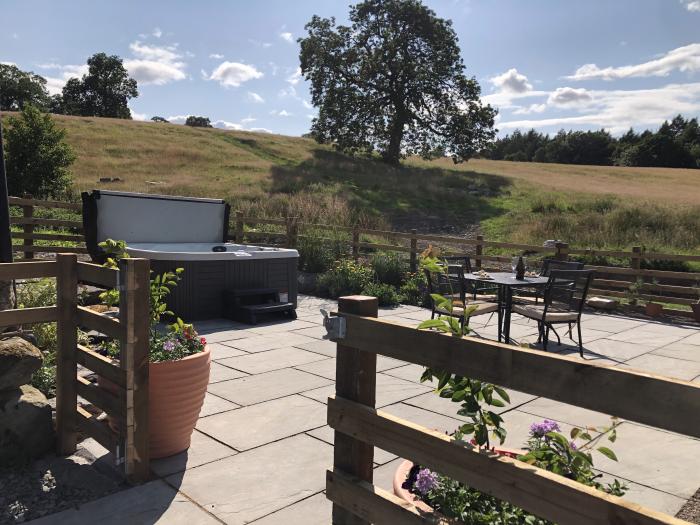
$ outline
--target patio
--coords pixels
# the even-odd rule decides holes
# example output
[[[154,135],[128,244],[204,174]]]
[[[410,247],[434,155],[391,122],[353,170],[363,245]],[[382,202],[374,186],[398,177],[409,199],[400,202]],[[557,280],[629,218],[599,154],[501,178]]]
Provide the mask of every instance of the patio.
[[[204,321],[197,325],[213,349],[210,388],[188,453],[151,462],[155,480],[70,510],[38,520],[32,523],[130,523],[205,524],[209,523],[304,524],[330,524],[331,505],[323,493],[326,469],[332,462],[333,433],[326,425],[325,399],[334,392],[335,344],[321,339],[325,333],[318,308],[334,309],[334,303],[312,297],[301,297],[296,321],[265,323],[252,327],[224,320]],[[598,454],[594,462],[603,474],[625,480],[629,486],[627,499],[673,515],[700,486],[700,440],[624,421],[618,429],[618,439],[612,446],[619,459],[618,464]],[[586,312],[583,316],[583,334],[587,360],[700,382],[700,332],[695,324],[672,324]],[[440,431],[452,431],[461,423],[454,404],[433,394],[430,385],[419,383],[422,367],[379,356],[377,366],[377,408]],[[511,404],[502,410],[508,435],[506,446],[517,447],[525,441],[530,423],[545,418],[556,420],[565,432],[573,425],[604,425],[610,422],[607,415],[511,391]],[[392,478],[400,459],[381,450],[375,450],[375,484],[390,490]],[[415,306],[379,310],[383,318],[412,326],[429,317],[429,311]],[[537,324],[514,314],[510,336],[523,343],[536,341]],[[496,340],[496,318],[484,315],[471,322],[480,336]],[[568,340],[560,347],[550,342],[553,351],[578,355],[578,348]]]

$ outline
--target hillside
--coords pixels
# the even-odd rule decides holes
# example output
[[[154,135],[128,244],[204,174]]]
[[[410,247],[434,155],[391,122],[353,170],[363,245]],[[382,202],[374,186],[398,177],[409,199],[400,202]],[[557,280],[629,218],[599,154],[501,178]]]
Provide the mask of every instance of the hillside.
[[[76,190],[97,188],[226,198],[234,207],[254,216],[296,214],[309,221],[345,224],[357,220],[369,225],[402,229],[410,227],[459,233],[473,232],[477,223],[488,236],[533,242],[554,236],[590,246],[625,246],[642,242],[661,248],[695,251],[700,243],[700,170],[607,167],[507,162],[476,159],[456,166],[448,159],[431,162],[411,158],[399,169],[368,160],[349,158],[308,139],[261,133],[190,128],[178,125],[108,119],[55,116],[78,156],[73,169]],[[100,178],[116,179],[120,182],[99,182]]]

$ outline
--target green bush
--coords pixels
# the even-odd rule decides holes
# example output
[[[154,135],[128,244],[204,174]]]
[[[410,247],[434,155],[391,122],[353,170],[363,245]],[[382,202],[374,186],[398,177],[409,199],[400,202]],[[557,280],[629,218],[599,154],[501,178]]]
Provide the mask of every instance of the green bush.
[[[381,252],[374,255],[370,258],[370,264],[379,282],[389,284],[399,288],[403,284],[408,267],[405,259],[399,253],[387,253]]]
[[[345,259],[336,262],[331,269],[324,273],[319,277],[318,284],[319,290],[328,297],[335,298],[345,295],[359,294],[373,281],[373,272],[371,268],[355,262],[349,259]]]
[[[301,271],[312,273],[322,273],[331,269],[335,261],[343,258],[348,255],[348,243],[340,239],[336,240],[326,241],[309,233],[303,237],[299,237],[297,247],[299,254],[298,266]]]
[[[362,291],[362,295],[377,297],[379,306],[397,306],[400,302],[400,297],[395,287],[389,284],[377,282],[371,282],[364,287]]]
[[[409,305],[420,306],[430,303],[426,301],[427,289],[427,284],[425,275],[421,272],[420,272],[406,274],[404,283],[399,289],[399,299],[401,303]]]

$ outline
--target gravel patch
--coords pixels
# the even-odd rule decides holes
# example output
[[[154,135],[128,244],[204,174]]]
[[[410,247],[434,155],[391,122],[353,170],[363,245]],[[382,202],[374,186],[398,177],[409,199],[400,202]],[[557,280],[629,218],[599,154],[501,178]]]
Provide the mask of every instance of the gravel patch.
[[[700,524],[700,488],[683,506],[676,515],[676,517],[695,524]]]
[[[74,456],[67,457],[47,456],[26,467],[19,469],[0,469],[0,525],[12,525],[25,522],[83,504],[115,492],[126,487],[116,474],[105,468],[96,468],[96,458],[85,449],[80,447]]]

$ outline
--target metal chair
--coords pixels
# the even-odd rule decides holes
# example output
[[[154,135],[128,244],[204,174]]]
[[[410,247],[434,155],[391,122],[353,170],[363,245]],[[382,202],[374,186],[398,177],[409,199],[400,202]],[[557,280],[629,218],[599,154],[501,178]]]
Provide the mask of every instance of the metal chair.
[[[549,276],[552,270],[584,270],[584,263],[573,261],[565,261],[557,259],[544,259],[540,276]],[[537,303],[541,297],[541,290],[535,288],[533,291],[535,299],[535,303]]]
[[[544,350],[547,350],[550,328],[554,331],[559,344],[562,344],[558,333],[553,328],[553,324],[568,324],[569,330],[569,337],[575,342],[572,335],[573,325],[577,325],[579,353],[583,358],[583,350],[580,318],[594,274],[594,270],[555,270],[551,269],[549,275],[549,280],[544,290],[543,304],[528,305],[520,304],[513,305],[512,311],[528,318],[537,321],[539,336],[538,342],[542,341]]]
[[[471,294],[473,300],[477,300],[492,301],[497,299],[498,288],[484,284],[470,281],[466,283],[467,290],[466,293]],[[457,256],[446,256],[441,258],[447,262],[450,267],[456,265],[460,265],[464,274],[472,273],[472,267],[469,255],[461,255]]]
[[[465,284],[464,273],[460,265],[448,265],[447,272],[431,272],[425,268],[426,279],[429,293],[451,298],[453,305],[452,312],[438,306],[431,296],[431,320],[438,314],[458,318],[462,328],[469,325],[469,318],[498,311],[498,304],[478,301],[467,302],[467,292]]]

